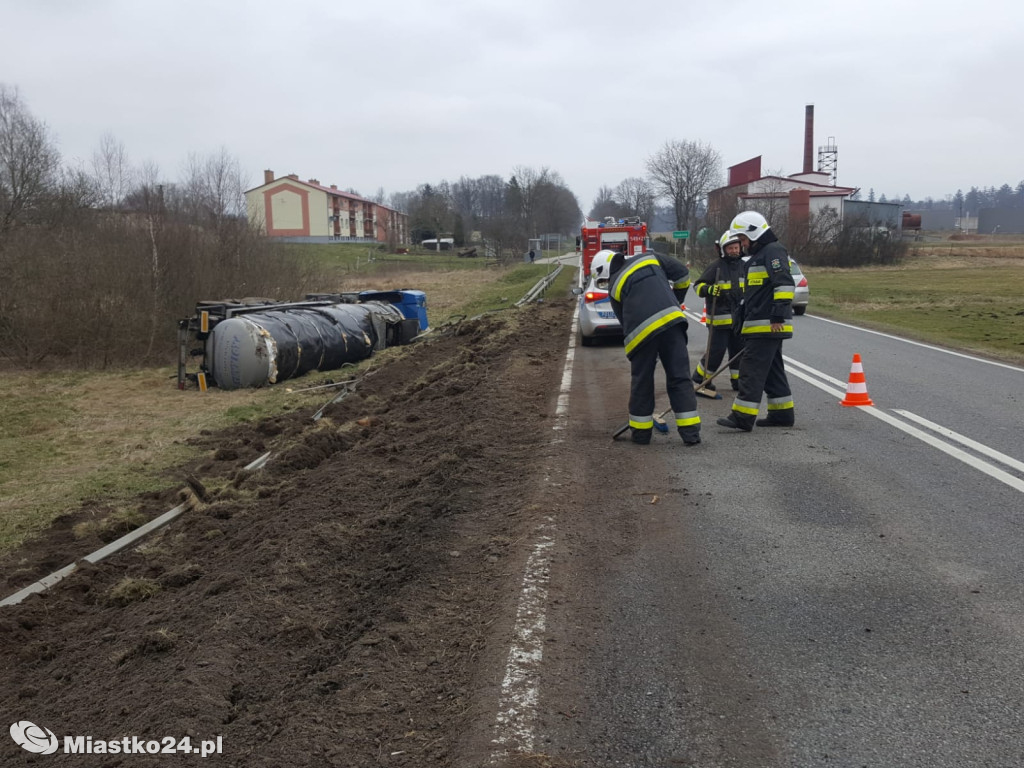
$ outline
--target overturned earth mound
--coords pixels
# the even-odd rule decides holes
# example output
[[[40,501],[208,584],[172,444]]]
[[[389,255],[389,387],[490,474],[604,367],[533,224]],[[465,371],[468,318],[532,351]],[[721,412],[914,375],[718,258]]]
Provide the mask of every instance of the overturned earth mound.
[[[81,734],[103,741],[130,737],[200,741],[223,737],[219,764],[241,766],[458,765],[459,736],[471,717],[470,697],[491,623],[514,597],[505,586],[522,568],[514,544],[536,515],[533,476],[547,453],[572,304],[561,301],[469,321],[408,348],[364,379],[358,391],[329,407],[318,422],[307,411],[203,438],[210,458],[194,468],[192,509],[135,550],[79,570],[55,589],[0,612],[0,702],[10,721],[31,720],[63,736]],[[82,757],[36,756],[7,740],[0,749],[3,765],[79,764]],[[166,754],[86,757],[94,765],[167,765]],[[241,469],[264,449],[274,452],[266,468],[252,474]]]

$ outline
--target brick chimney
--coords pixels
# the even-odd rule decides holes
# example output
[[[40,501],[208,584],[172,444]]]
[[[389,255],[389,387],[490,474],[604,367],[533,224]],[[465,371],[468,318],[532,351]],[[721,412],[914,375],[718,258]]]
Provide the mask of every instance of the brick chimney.
[[[264,184],[271,184],[274,180],[274,172],[271,170],[264,170]]]
[[[312,178],[308,180],[309,185],[310,184],[316,185],[320,185],[320,181],[318,179]]]
[[[814,120],[814,105],[807,105],[805,109],[805,136],[804,141],[803,172],[804,174],[813,172],[813,142]]]
[[[337,190],[337,185],[335,184],[331,184],[330,187],[333,190]]]

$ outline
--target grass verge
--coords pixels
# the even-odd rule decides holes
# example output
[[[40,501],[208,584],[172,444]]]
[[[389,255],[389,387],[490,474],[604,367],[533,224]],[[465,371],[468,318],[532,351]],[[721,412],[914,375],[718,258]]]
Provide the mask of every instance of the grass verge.
[[[962,349],[1013,362],[1024,362],[1024,310],[1020,298],[1024,293],[1024,258],[979,259],[948,252],[948,246],[940,253],[920,252],[911,257],[904,266],[845,270],[804,267],[811,290],[810,312],[904,335],[919,340]]]

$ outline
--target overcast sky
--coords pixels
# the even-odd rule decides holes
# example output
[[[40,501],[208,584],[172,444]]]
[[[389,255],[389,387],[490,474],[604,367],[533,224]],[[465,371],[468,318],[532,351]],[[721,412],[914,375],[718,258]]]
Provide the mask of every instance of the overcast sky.
[[[16,87],[32,113],[47,124],[67,161],[87,164],[105,133],[123,143],[133,163],[155,162],[166,180],[178,179],[188,155],[232,154],[256,187],[266,168],[372,194],[411,190],[421,183],[494,173],[507,178],[515,166],[547,167],[561,174],[587,211],[599,187],[644,174],[644,160],[670,139],[701,140],[718,149],[725,167],[762,154],[764,170],[801,171],[805,104],[815,104],[815,150],[833,136],[838,147],[838,183],[886,194],[940,197],[961,187],[1016,184],[1024,178],[1024,107],[1018,81],[1024,69],[1024,4],[1011,0],[831,3],[802,1],[566,0],[295,0],[223,2],[183,0],[1,0],[0,82]]]

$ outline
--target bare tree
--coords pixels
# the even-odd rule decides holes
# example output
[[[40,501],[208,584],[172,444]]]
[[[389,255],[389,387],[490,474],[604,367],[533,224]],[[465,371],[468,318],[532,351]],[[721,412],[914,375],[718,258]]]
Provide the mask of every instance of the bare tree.
[[[791,186],[784,181],[784,173],[782,169],[767,170],[762,179],[758,182],[759,196],[746,199],[743,203],[744,210],[753,210],[763,215],[768,222],[776,236],[785,243],[790,244],[789,237],[789,201],[788,192]]]
[[[245,182],[239,161],[222,148],[218,154],[202,158],[194,154],[189,156],[185,166],[185,179],[183,187],[184,202],[190,212],[205,223],[220,224],[226,219],[241,217],[245,211]]]
[[[598,190],[591,207],[589,214],[589,218],[595,220],[600,220],[610,216],[616,218],[620,217],[623,214],[622,207],[615,197],[615,192],[608,185],[602,185]]]
[[[133,172],[124,145],[111,134],[107,133],[101,138],[100,145],[92,157],[92,177],[101,206],[112,210],[121,206],[132,185]]]
[[[0,240],[41,206],[53,191],[57,183],[61,159],[58,151],[50,139],[45,124],[35,118],[23,104],[17,91],[0,83]]]
[[[483,176],[475,180],[475,186],[477,190],[476,203],[481,220],[493,219],[501,216],[505,209],[506,182],[501,176],[492,174]]]
[[[576,197],[563,182],[557,173],[551,173],[548,180],[540,185],[537,195],[538,207],[536,216],[537,234],[554,233],[568,234],[577,230],[582,219],[582,213]]]
[[[616,188],[613,194],[614,198],[625,210],[626,215],[633,216],[639,216],[641,220],[648,223],[652,220],[656,195],[653,185],[647,180],[637,177],[630,177],[623,180]]]
[[[698,141],[668,140],[663,147],[647,159],[646,167],[656,192],[671,201],[678,229],[687,229],[694,218],[699,204],[709,191],[719,185],[721,176],[721,161],[718,152],[709,145]]]
[[[536,235],[538,231],[537,220],[540,192],[542,185],[549,181],[550,170],[546,167],[542,167],[539,171],[529,166],[517,166],[513,168],[512,177],[518,189],[519,216],[522,223],[524,236],[529,237]]]
[[[415,192],[407,191],[405,192],[390,193],[388,205],[392,208],[407,214],[410,210],[411,203],[415,196]]]
[[[509,193],[506,197],[506,204],[511,203],[516,210],[510,211],[514,216],[517,212],[521,225],[521,233],[524,238],[534,237],[543,232],[569,232],[578,226],[582,216],[577,199],[568,188],[560,174],[545,167],[539,170],[523,166],[516,166],[513,170]]]
[[[419,242],[425,239],[441,238],[450,235],[454,224],[454,216],[449,198],[447,194],[448,185],[443,182],[439,185],[421,184],[408,200],[409,223],[413,242]]]

